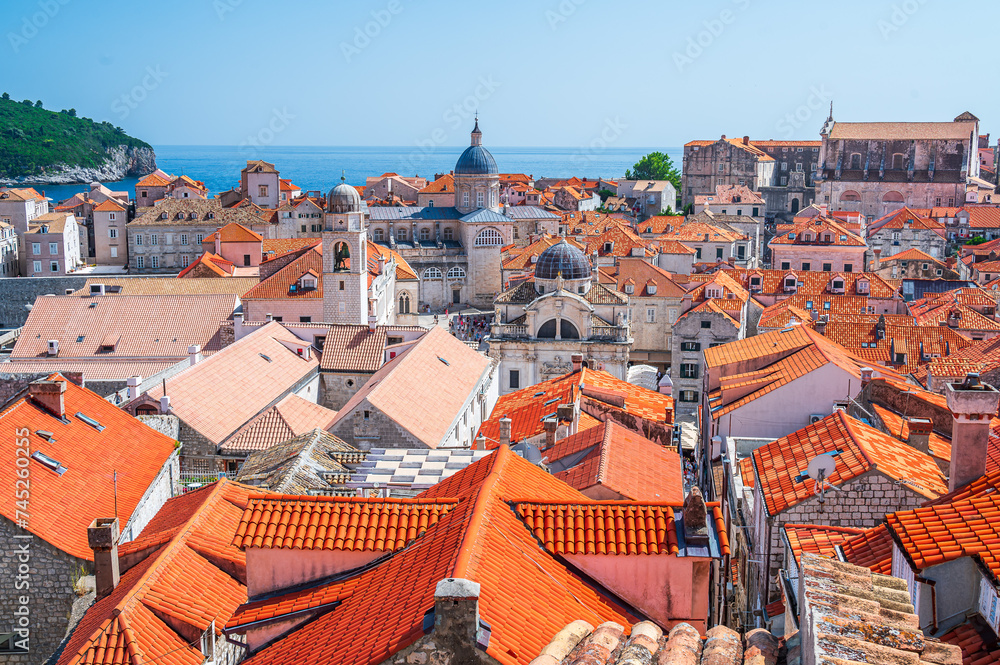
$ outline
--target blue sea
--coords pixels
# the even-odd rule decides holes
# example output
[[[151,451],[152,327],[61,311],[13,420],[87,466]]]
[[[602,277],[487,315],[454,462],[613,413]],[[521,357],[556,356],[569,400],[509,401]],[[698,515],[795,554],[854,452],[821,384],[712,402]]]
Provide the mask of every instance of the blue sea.
[[[229,189],[239,184],[239,175],[247,160],[261,159],[275,164],[283,178],[289,178],[304,191],[314,190],[327,191],[338,182],[342,173],[350,184],[363,185],[367,177],[393,171],[405,176],[419,175],[431,181],[435,173],[449,173],[464,148],[456,147],[291,147],[271,146],[256,148],[229,146],[166,146],[154,146],[158,167],[170,174],[185,175],[204,182],[213,194]],[[679,170],[683,154],[683,148],[543,148],[489,147],[502,173],[530,173],[534,178],[553,177],[622,178],[626,170],[647,153],[659,150],[668,152]],[[57,203],[89,188],[85,184],[40,187]],[[135,178],[104,184],[114,190],[134,193]]]

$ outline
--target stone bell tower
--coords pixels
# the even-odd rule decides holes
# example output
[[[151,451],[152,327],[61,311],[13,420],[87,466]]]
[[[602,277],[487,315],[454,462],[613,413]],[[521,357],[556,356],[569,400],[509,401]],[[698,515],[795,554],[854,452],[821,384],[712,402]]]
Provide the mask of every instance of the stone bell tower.
[[[342,182],[331,190],[328,197],[322,236],[323,260],[323,322],[339,324],[368,324],[367,236],[366,219],[367,208],[356,189],[346,183],[342,176]]]

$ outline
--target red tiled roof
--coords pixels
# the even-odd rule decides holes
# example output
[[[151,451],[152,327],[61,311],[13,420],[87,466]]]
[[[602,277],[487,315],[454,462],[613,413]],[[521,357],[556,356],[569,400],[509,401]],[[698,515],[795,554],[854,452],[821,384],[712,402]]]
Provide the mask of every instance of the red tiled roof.
[[[72,633],[56,665],[140,665],[153,662],[165,665],[199,665],[205,658],[197,641],[192,642],[190,637],[208,630],[214,620],[216,639],[222,639],[221,629],[239,605],[246,602],[244,554],[229,543],[249,497],[264,494],[246,486],[222,480],[212,485],[168,500],[135,541],[118,549],[123,570],[119,584],[111,594],[95,602],[86,612]],[[126,569],[126,555],[144,551],[150,551],[138,564]]]
[[[282,495],[251,501],[245,511],[233,541],[236,547],[343,550],[391,552],[402,549],[433,526],[458,504],[457,500],[441,499],[416,500],[410,499],[370,499],[335,497],[303,497]]]
[[[623,501],[580,504],[560,503],[553,504],[517,503],[513,508],[545,549],[554,554],[644,555],[677,554],[679,550],[677,539],[674,506]]]
[[[634,292],[628,295],[635,297],[681,297],[687,291],[673,280],[674,275],[652,264],[640,257],[627,257],[623,256],[617,260],[614,266],[599,268],[600,282],[612,284],[615,289],[624,293],[626,284],[630,279],[635,287]],[[656,294],[649,293],[650,285],[656,285]]]
[[[921,216],[911,209],[905,207],[892,212],[869,224],[868,233],[869,238],[879,231],[906,228],[916,230],[929,230],[934,231],[943,236],[945,227],[943,223],[931,218]]]
[[[596,620],[630,624],[634,618],[596,586],[581,579],[557,559],[544,552],[508,504],[509,500],[585,503],[585,497],[504,447],[457,473],[416,498],[457,498],[459,502],[413,545],[398,552],[380,564],[347,579],[253,603],[230,622],[230,627],[267,617],[279,617],[297,609],[339,601],[339,605],[271,644],[244,662],[250,665],[266,665],[302,660],[307,653],[306,663],[351,663],[355,665],[379,664],[422,637],[425,613],[433,607],[436,582],[446,578],[464,578],[480,583],[479,613],[492,629],[486,654],[503,665],[526,665],[564,625],[576,619],[582,610]]]
[[[683,225],[686,218],[682,215],[659,215],[650,217],[636,225],[639,233],[654,234],[660,235],[668,232],[674,227]],[[694,249],[689,251],[694,254]]]
[[[312,270],[322,274],[323,268],[322,246],[317,244],[284,267],[262,281],[244,295],[244,299],[259,299],[263,300],[282,299],[323,299],[323,279],[316,280],[316,289],[291,289],[307,271]]]
[[[1000,645],[990,633],[991,629],[985,626],[979,629],[975,623],[967,621],[938,638],[943,642],[957,646],[962,650],[962,665],[995,665],[1000,664]],[[983,634],[988,636],[985,640]]]
[[[596,252],[600,256],[631,257],[634,249],[641,249],[644,256],[650,256],[654,253],[648,249],[649,240],[642,238],[623,223],[618,223],[608,227],[598,235],[585,237],[585,253],[589,256]],[[607,243],[611,243],[611,250],[606,249]]]
[[[680,455],[610,420],[598,426],[578,432],[561,440],[543,453],[551,464],[568,456],[591,450],[579,464],[554,474],[581,492],[599,485],[633,501],[650,501],[679,506],[685,500]]]
[[[746,235],[739,232],[708,224],[704,222],[692,221],[655,238],[660,242],[673,241],[684,242],[729,242],[746,239]]]
[[[577,402],[583,389],[589,386],[602,390],[621,393],[625,395],[625,413],[660,422],[667,422],[666,409],[673,409],[673,399],[669,396],[648,390],[615,378],[603,371],[583,368],[578,372],[574,372],[501,396],[497,402],[488,420],[483,423],[480,429],[480,435],[487,437],[487,445],[492,447],[499,438],[499,419],[506,416],[512,419],[512,441],[518,441],[541,434],[544,430],[544,418],[555,414],[558,404]]]
[[[309,246],[321,244],[322,240],[319,238],[290,238],[286,239],[263,239],[262,244],[262,250],[265,260],[277,257]]]
[[[837,558],[836,547],[850,537],[862,533],[862,529],[856,528],[809,524],[786,524],[782,527],[793,555],[797,564],[800,562],[802,553],[809,553],[832,558]]]
[[[324,429],[330,426],[336,416],[336,412],[292,393],[284,397],[277,404],[258,415],[240,429],[227,441],[221,445],[220,450],[225,454],[265,449],[317,428]]]
[[[142,178],[136,183],[136,187],[165,187],[172,181],[173,177],[168,175],[161,170],[157,170]]]
[[[935,498],[947,492],[947,485],[939,468],[932,458],[887,435],[852,418],[840,409],[830,416],[755,450],[753,454],[754,465],[768,516],[774,516],[798,504],[815,494],[815,481],[807,477],[801,480],[810,460],[819,455],[839,451],[836,470],[827,479],[830,484],[839,486],[873,470],[900,482],[921,496]]]
[[[974,229],[1000,229],[1000,208],[989,206],[966,206],[960,210],[968,213],[968,227]]]
[[[909,436],[909,425],[901,415],[877,404],[872,404],[873,408],[889,434],[905,442]],[[949,461],[951,457],[951,440],[932,431],[929,437],[929,449],[932,456],[940,460]]]
[[[854,247],[867,247],[865,241],[839,221],[829,217],[818,217],[809,219],[790,225],[784,225],[779,229],[779,233],[769,242],[769,246],[782,245],[792,245]],[[828,242],[821,240],[826,234],[832,239]]]
[[[109,198],[94,207],[92,211],[99,212],[120,212],[125,210],[125,206],[116,200],[111,198]]]
[[[12,402],[0,414],[0,430],[11,452],[0,459],[0,476],[11,491],[0,503],[0,514],[15,523],[18,508],[29,514],[26,530],[60,550],[80,559],[93,561],[93,553],[88,543],[87,528],[94,519],[120,514],[124,526],[175,449],[174,440],[154,430],[96,394],[65,379],[59,373],[47,377],[64,385],[65,424],[27,396]],[[16,442],[25,438],[31,453],[39,452],[59,462],[65,470],[61,475],[34,458],[29,458],[31,500],[28,512],[16,504],[14,490],[19,467],[14,451]],[[83,421],[80,414],[96,420],[105,428],[100,431]],[[52,433],[52,438],[39,436],[39,431]]]
[[[203,243],[214,243],[217,233],[221,238],[221,242],[262,242],[263,238],[260,234],[236,222],[231,222],[217,231],[204,238]]]
[[[753,461],[751,457],[746,457],[739,461],[739,469],[744,487],[755,488],[756,482],[753,470]]]
[[[886,575],[891,575],[892,563],[892,539],[884,523],[875,527],[867,529],[856,535],[848,538],[839,545],[846,561],[854,565],[870,568],[874,572]]]

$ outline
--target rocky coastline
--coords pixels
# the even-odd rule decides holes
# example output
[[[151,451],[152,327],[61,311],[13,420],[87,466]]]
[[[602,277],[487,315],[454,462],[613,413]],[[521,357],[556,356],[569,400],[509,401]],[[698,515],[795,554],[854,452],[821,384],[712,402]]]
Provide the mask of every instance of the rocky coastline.
[[[108,149],[107,157],[100,167],[84,167],[76,165],[59,164],[45,168],[45,173],[13,178],[0,178],[0,186],[34,186],[84,184],[94,182],[111,182],[130,177],[140,177],[157,170],[155,152],[150,148],[120,145]]]

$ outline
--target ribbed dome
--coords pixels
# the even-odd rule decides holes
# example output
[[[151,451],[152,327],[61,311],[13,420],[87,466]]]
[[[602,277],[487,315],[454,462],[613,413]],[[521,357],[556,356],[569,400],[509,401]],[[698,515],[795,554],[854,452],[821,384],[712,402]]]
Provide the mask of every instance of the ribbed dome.
[[[362,201],[359,193],[354,187],[344,182],[331,189],[328,198],[328,212],[335,213],[340,213],[361,212]]]
[[[497,165],[495,160],[488,150],[479,145],[472,145],[463,152],[456,164],[454,171],[456,175],[494,175],[499,173]]]
[[[570,280],[585,279],[591,277],[591,263],[583,252],[563,239],[562,241],[549,247],[540,254],[535,265],[535,279],[555,280],[561,272],[563,280]]]

